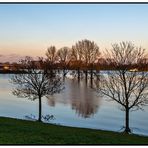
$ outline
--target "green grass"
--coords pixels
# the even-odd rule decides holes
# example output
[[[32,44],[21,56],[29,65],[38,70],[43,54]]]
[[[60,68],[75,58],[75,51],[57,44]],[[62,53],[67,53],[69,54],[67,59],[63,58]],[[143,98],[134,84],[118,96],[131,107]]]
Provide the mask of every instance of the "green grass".
[[[126,135],[126,134],[107,131],[78,128],[68,127],[42,123],[37,122],[33,121],[28,121],[16,119],[0,117],[0,144],[148,144],[148,137],[146,137],[135,135]]]

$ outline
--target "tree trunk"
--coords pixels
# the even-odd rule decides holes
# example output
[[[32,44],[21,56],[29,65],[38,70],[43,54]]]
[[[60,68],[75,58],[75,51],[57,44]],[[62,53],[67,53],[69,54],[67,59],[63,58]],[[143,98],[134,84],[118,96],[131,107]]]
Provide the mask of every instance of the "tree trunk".
[[[78,77],[78,82],[80,82],[80,69],[78,67],[77,71]]]
[[[41,97],[39,95],[39,114],[38,121],[41,122],[41,118],[42,112],[41,114],[42,110]]]
[[[87,85],[88,74],[88,71],[86,69],[85,74],[85,81]]]
[[[126,108],[125,115],[125,131],[124,132],[128,134],[132,131],[130,129],[129,126],[129,110],[130,109]]]
[[[65,71],[65,67],[63,70],[63,82],[65,82],[65,75],[66,77]]]
[[[90,76],[91,88],[93,88],[93,69],[91,69],[90,74]]]
[[[93,77],[93,69],[91,69],[90,72],[90,78],[92,81]]]

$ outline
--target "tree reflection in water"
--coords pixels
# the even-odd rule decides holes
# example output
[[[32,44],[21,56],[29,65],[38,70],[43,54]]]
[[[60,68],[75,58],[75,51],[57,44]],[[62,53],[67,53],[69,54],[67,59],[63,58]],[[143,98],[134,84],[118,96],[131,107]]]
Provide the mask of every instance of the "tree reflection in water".
[[[86,85],[85,80],[80,81],[80,83],[79,84],[77,80],[71,80],[67,79],[65,82],[65,89],[62,94],[55,95],[49,98],[48,99],[48,105],[51,106],[56,106],[56,103],[68,104],[72,104],[71,105],[72,110],[75,110],[77,115],[80,117],[86,118],[90,118],[92,116],[97,112],[100,105],[101,98],[97,97],[95,93],[89,86],[90,85],[89,83],[87,84]]]
[[[48,98],[48,102],[47,102],[49,106],[50,106],[54,107],[55,105],[55,101],[56,101],[54,96],[49,96]]]

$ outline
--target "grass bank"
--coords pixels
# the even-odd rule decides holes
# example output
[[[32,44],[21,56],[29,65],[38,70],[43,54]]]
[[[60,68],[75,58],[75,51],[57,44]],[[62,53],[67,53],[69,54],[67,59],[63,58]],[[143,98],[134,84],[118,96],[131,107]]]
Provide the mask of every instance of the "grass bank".
[[[107,131],[96,130],[79,128],[60,126],[50,124],[40,123],[32,121],[28,121],[16,119],[0,117],[0,144],[148,144],[148,137],[144,137],[135,135],[127,135],[120,133],[113,132]]]

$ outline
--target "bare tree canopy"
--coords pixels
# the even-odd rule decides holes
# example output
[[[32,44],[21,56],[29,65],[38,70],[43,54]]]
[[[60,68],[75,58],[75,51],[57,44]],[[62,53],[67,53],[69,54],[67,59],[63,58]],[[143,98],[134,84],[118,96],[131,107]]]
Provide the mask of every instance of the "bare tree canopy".
[[[86,40],[79,41],[75,44],[76,45],[72,47],[73,51],[73,55],[77,60],[81,60],[86,64],[94,63],[98,58],[100,55],[99,48],[97,44],[92,41],[85,39]]]
[[[53,63],[57,60],[57,55],[56,54],[57,50],[55,46],[50,46],[47,50],[46,55],[49,61]]]
[[[147,56],[146,50],[141,47],[136,47],[130,42],[122,42],[119,44],[114,44],[112,45],[112,49],[110,50],[106,50],[105,58],[111,63],[111,62],[115,64],[113,65],[117,67],[115,68],[123,69],[123,68],[127,69],[128,67],[127,68],[128,64],[130,66],[136,64],[138,65],[136,66],[140,66],[139,63],[140,61],[144,60]]]
[[[69,61],[70,59],[70,48],[66,47],[64,47],[60,48],[57,52],[57,56],[59,59],[59,61],[64,63]]]
[[[50,70],[50,65],[48,65],[47,61],[46,61],[41,58],[38,59],[38,61],[32,61],[34,60],[30,57],[26,57],[26,59],[21,61],[21,63],[24,69],[25,69],[25,73],[21,73],[13,75],[12,79],[11,77],[11,82],[18,86],[13,90],[13,94],[19,97],[22,97],[27,98],[32,100],[39,99],[39,121],[41,121],[41,98],[45,96],[52,95],[55,93],[59,93],[63,88],[62,81],[61,83],[61,79],[57,74],[55,70],[54,72],[51,68]]]
[[[71,49],[70,48],[65,46],[65,47],[60,48],[57,52],[57,59],[60,65],[61,69],[63,69],[63,79],[64,81],[67,74],[69,72],[68,68],[69,70],[69,64],[71,59],[70,54],[71,56]]]
[[[121,105],[121,109],[125,111],[125,132],[128,133],[131,131],[129,127],[129,111],[131,110],[135,110],[142,109],[143,105],[148,105],[148,72],[140,71],[129,71],[128,66],[129,65],[137,64],[136,65],[138,66],[136,67],[138,70],[139,61],[140,61],[146,57],[146,51],[140,47],[136,47],[130,42],[123,42],[121,43],[112,45],[112,49],[111,50],[106,52],[106,58],[109,62],[113,62],[115,67],[116,67],[116,70],[112,71],[107,71],[106,74],[103,74],[99,84],[97,84],[97,88],[98,92],[100,92],[104,95],[115,101]]]

